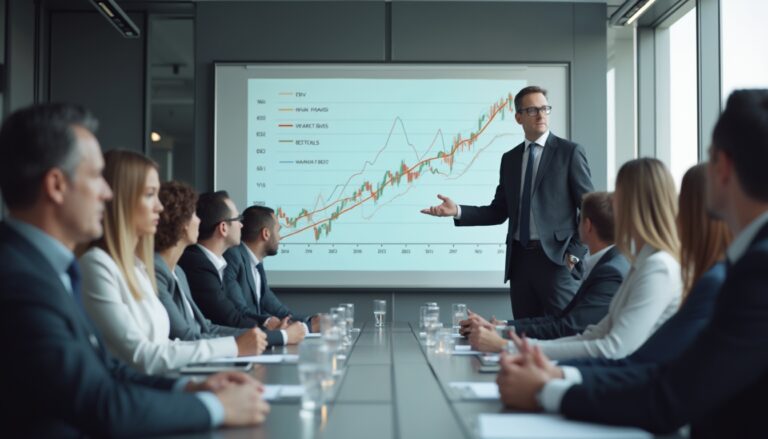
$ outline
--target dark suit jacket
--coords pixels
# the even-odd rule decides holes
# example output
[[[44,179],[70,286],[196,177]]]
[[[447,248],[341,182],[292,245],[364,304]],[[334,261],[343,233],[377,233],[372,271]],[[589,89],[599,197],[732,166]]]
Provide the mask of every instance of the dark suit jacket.
[[[289,315],[295,320],[307,322],[308,316],[295,314],[279,300],[273,291],[269,288],[266,276],[261,277],[261,299],[257,300],[255,280],[252,272],[250,257],[244,243],[229,249],[223,254],[228,263],[224,273],[224,280],[225,288],[244,303],[251,311],[256,313],[265,319],[272,316],[283,318]]]
[[[579,289],[567,306],[559,315],[512,320],[508,322],[518,334],[525,333],[528,337],[540,339],[553,339],[577,334],[583,332],[588,325],[598,323],[607,313],[611,300],[626,276],[630,265],[628,261],[616,247],[611,247],[597,262],[586,279],[582,283]]]
[[[218,325],[240,328],[250,328],[260,326],[265,320],[256,313],[251,311],[238,297],[239,292],[226,290],[214,265],[197,245],[190,245],[184,252],[179,262],[188,280],[193,299],[206,317]],[[268,345],[282,345],[284,340],[280,331],[266,331]]]
[[[559,265],[564,265],[564,256],[566,252],[581,257],[586,253],[586,249],[577,238],[578,213],[583,195],[594,190],[584,149],[579,145],[558,137],[550,132],[542,153],[532,191],[531,207],[542,248],[550,260]],[[492,204],[485,206],[461,206],[461,219],[454,222],[458,226],[494,225],[500,224],[509,219],[508,226],[506,260],[505,281],[509,280],[513,236],[518,226],[521,185],[522,159],[525,146],[524,142],[502,156],[500,170],[500,178]]]
[[[656,432],[670,432],[687,423],[692,424],[692,437],[765,437],[765,400],[768,393],[768,263],[768,226],[764,226],[745,253],[729,270],[716,302],[712,319],[692,345],[677,358],[662,366],[645,363],[625,369],[627,378],[621,383],[611,386],[590,387],[581,385],[570,388],[562,401],[561,410],[568,417],[606,423],[632,425]]]
[[[187,280],[183,270],[177,265],[174,269],[178,282],[174,278],[168,266],[159,254],[155,254],[155,269],[158,291],[158,297],[168,313],[170,321],[170,339],[194,340],[231,336],[236,337],[243,333],[245,329],[217,325],[206,319],[192,298]],[[189,316],[185,308],[182,294],[192,309],[193,316]]]
[[[211,420],[207,409],[194,394],[170,391],[175,381],[160,377],[151,377],[134,371],[107,353],[93,328],[44,256],[22,236],[4,224],[0,224],[0,331],[3,359],[0,363],[0,415],[4,431],[20,437],[140,436],[210,429]]]
[[[704,273],[691,290],[686,300],[678,312],[670,318],[633,354],[624,359],[614,359],[592,358],[567,361],[559,364],[578,367],[582,375],[584,386],[612,385],[617,375],[621,381],[624,373],[619,369],[641,363],[664,364],[676,358],[692,344],[710,321],[718,294],[725,278],[725,263],[718,263]]]

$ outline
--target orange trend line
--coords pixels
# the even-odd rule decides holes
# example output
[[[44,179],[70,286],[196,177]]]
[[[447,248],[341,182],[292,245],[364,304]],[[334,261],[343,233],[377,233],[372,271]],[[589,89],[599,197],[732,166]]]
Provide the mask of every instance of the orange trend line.
[[[508,105],[510,99],[509,97],[501,103],[489,117],[486,123],[471,137],[455,143],[450,152],[447,156],[454,156],[459,147],[464,144],[473,142],[481,134],[482,134],[499,113]],[[336,215],[336,219],[343,214],[375,197],[380,193],[382,189],[386,187],[395,180],[391,175],[386,182],[374,193],[342,210]],[[308,229],[332,220],[332,218],[327,218],[306,226],[283,236],[283,238],[287,238]],[[432,162],[440,157],[432,157],[430,158],[421,160],[409,168],[402,174],[406,174],[422,164]],[[298,220],[305,216],[309,216],[327,209],[332,205],[323,208],[306,214],[295,219]],[[332,204],[355,198],[353,197],[347,197],[336,201]]]

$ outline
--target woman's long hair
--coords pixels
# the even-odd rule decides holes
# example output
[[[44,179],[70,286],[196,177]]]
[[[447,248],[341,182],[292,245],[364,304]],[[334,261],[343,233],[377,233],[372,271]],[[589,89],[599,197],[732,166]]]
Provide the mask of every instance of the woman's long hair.
[[[111,150],[105,154],[104,177],[113,191],[113,198],[106,203],[103,221],[104,236],[94,244],[107,252],[119,267],[133,296],[137,301],[142,300],[143,296],[135,275],[135,258],[137,257],[143,262],[155,292],[157,291],[154,268],[154,235],[137,236],[133,222],[145,186],[147,175],[151,169],[159,170],[154,161],[139,153],[125,150]]]
[[[668,253],[677,259],[681,253],[676,224],[677,198],[673,177],[661,161],[651,158],[641,158],[626,162],[619,170],[616,181],[615,200],[615,237],[617,247],[632,261],[640,250],[634,246],[633,238],[638,237],[651,247]]]
[[[706,164],[702,163],[691,167],[683,177],[679,200],[678,225],[681,245],[680,258],[683,283],[684,299],[701,276],[715,264],[724,257],[726,250],[732,239],[730,231],[724,221],[714,218],[708,214],[706,207]]]

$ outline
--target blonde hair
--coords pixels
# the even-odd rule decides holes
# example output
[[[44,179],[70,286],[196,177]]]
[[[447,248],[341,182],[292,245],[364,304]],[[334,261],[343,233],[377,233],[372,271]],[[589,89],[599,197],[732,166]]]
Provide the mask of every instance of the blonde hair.
[[[665,251],[679,260],[679,242],[676,225],[677,199],[673,178],[664,164],[660,160],[649,158],[640,158],[625,163],[618,172],[616,183],[615,235],[617,247],[632,261],[635,257],[634,251],[640,251],[632,248],[633,237],[637,237],[655,249]]]
[[[679,199],[679,207],[678,222],[681,246],[680,258],[685,300],[690,290],[707,270],[720,260],[724,258],[725,252],[732,239],[732,234],[724,221],[714,218],[707,213],[705,200],[706,186],[706,164],[702,163],[691,167],[683,177]]]
[[[124,150],[111,150],[105,154],[104,177],[112,189],[114,198],[106,203],[103,221],[104,235],[96,244],[108,253],[119,267],[134,298],[138,301],[142,300],[143,296],[135,275],[135,265],[134,258],[138,257],[144,264],[154,292],[157,293],[154,265],[154,235],[138,237],[132,224],[138,204],[143,193],[147,175],[151,169],[158,169],[157,163],[136,152]]]

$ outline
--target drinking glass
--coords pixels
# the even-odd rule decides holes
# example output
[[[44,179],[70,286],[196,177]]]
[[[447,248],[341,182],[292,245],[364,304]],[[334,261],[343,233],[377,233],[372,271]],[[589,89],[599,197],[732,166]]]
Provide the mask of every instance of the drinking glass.
[[[384,323],[386,319],[387,305],[386,300],[373,300],[373,310],[375,321],[375,326],[380,327],[384,326]]]
[[[458,334],[460,327],[460,322],[468,318],[467,308],[466,304],[458,303],[454,303],[452,306],[452,328],[454,334]]]
[[[354,327],[354,308],[355,308],[353,303],[344,303],[339,305],[342,306],[346,308],[346,314],[347,328],[348,332],[352,332]]]
[[[300,382],[304,389],[302,396],[302,410],[312,411],[318,409],[322,406],[325,397],[323,387],[323,383],[332,378],[331,367],[331,354],[327,344],[320,342],[306,342],[299,344],[299,355],[298,370]]]
[[[453,332],[451,328],[439,328],[437,331],[436,338],[435,353],[452,354],[454,347],[454,341]]]
[[[442,325],[439,321],[439,307],[435,305],[429,305],[426,310],[425,321],[426,343],[427,347],[433,347],[436,343],[436,332]]]

